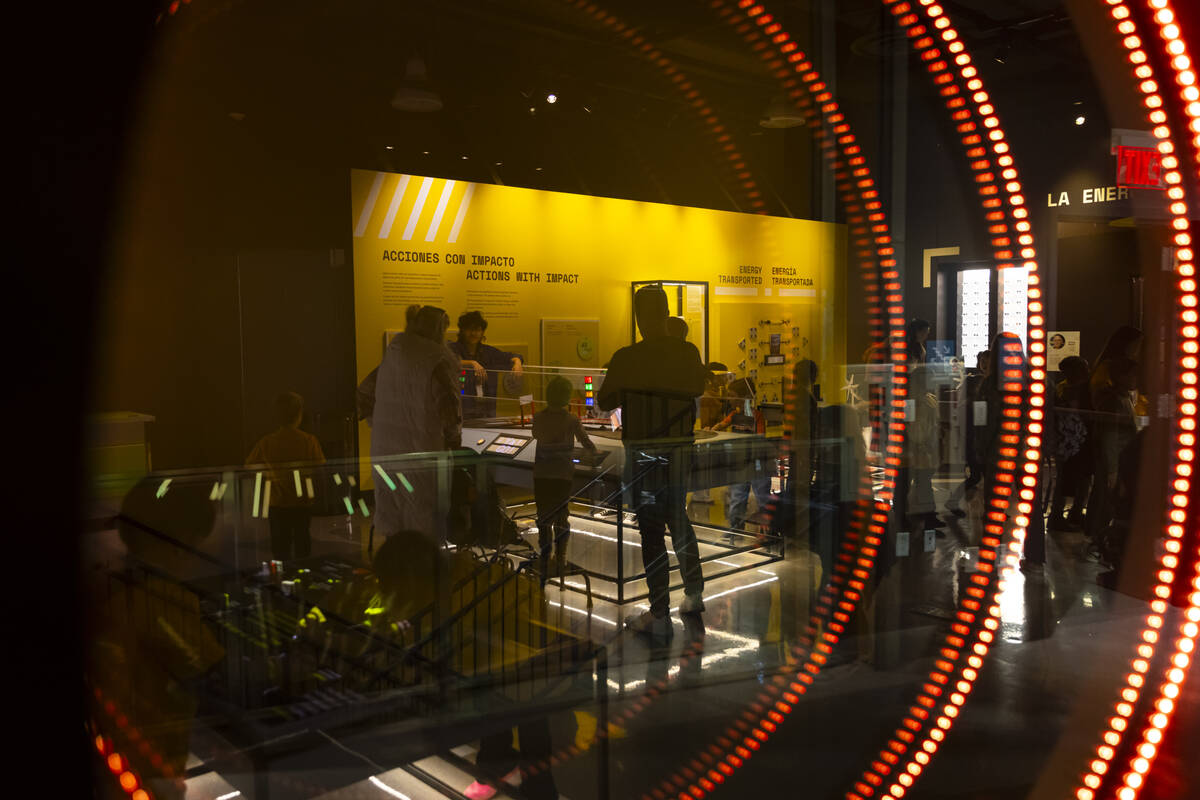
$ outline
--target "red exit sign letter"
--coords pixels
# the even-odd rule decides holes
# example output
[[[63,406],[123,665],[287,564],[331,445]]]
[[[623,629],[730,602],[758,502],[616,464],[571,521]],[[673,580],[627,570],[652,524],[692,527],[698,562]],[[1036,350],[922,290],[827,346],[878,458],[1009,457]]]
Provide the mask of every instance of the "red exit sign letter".
[[[1117,150],[1117,186],[1124,186],[1150,188],[1166,188],[1162,179],[1161,154],[1154,148],[1119,146]]]

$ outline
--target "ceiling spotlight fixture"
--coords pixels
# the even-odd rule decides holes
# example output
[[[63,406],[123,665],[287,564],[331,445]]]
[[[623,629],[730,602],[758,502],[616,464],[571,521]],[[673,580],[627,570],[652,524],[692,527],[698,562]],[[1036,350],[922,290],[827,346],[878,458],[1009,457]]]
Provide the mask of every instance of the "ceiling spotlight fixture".
[[[413,56],[407,62],[404,79],[393,95],[391,102],[392,108],[398,111],[425,113],[440,111],[444,107],[440,95],[430,87],[424,60],[418,56]]]
[[[430,153],[430,151],[429,151],[425,150],[427,151],[422,151],[422,154],[425,155],[429,155]]]
[[[535,171],[542,171],[543,168],[540,166],[536,167],[535,166]]]
[[[586,106],[582,106],[583,110],[588,113],[591,113],[591,109],[590,108]]]
[[[1082,126],[1086,121],[1085,116],[1081,115],[1075,118],[1074,122],[1076,126]]]
[[[553,104],[557,102],[557,95],[553,93],[548,93],[546,96],[546,103]]]
[[[462,155],[461,158],[463,160],[468,160],[468,156],[466,155]]]
[[[385,148],[385,150],[391,151],[395,148],[391,145],[386,145]]]
[[[783,95],[777,95],[769,103],[758,123],[760,127],[774,129],[783,129],[801,126],[805,124],[805,119],[802,113]]]
[[[493,163],[496,166],[502,166],[502,164],[503,162],[498,161]]]
[[[535,115],[536,113],[536,108],[531,106],[530,108],[529,106],[529,111],[530,115]]]

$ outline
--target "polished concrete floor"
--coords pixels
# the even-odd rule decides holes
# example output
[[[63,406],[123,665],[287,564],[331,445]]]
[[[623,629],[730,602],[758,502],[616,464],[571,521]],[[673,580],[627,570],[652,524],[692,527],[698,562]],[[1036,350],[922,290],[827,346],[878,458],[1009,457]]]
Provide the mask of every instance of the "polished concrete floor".
[[[807,619],[812,594],[821,579],[819,558],[792,546],[783,559],[769,562],[745,554],[729,557],[743,570],[707,581],[703,636],[674,614],[675,635],[668,646],[652,646],[642,637],[621,631],[620,619],[646,606],[596,600],[590,610],[578,579],[546,588],[550,619],[604,647],[607,658],[607,712],[614,724],[606,758],[593,732],[602,709],[579,686],[531,710],[548,720],[554,748],[566,756],[552,767],[559,795],[576,800],[599,797],[606,779],[608,798],[642,797],[712,744],[757,698],[766,680],[794,671],[790,649]],[[1095,579],[1102,568],[1087,557],[1081,534],[1051,533],[1045,569],[1015,574],[1000,599],[1003,625],[970,699],[936,758],[917,783],[915,796],[942,798],[1070,798],[1095,750],[1147,610],[1145,602],[1102,588]],[[963,521],[950,518],[929,553],[920,545],[892,562],[829,665],[760,752],[717,791],[731,797],[781,796],[841,797],[885,744],[925,678],[975,556],[977,509]],[[434,742],[420,758],[408,757],[423,726],[388,722],[343,737],[315,730],[314,743],[274,759],[268,780],[255,782],[248,768],[205,769],[206,755],[225,746],[200,722],[192,739],[197,757],[188,797],[324,797],[330,800],[383,797],[456,797],[474,777],[473,761],[479,742],[468,724]],[[1200,698],[1195,680],[1188,685],[1157,771],[1142,797],[1200,796],[1195,761]],[[352,561],[362,557],[363,522],[339,517],[314,520],[315,548],[331,557]],[[572,544],[572,561],[615,560],[616,548],[600,525],[575,521],[583,531]],[[97,534],[95,552],[102,561],[118,556],[119,546]],[[264,545],[244,530],[239,543],[254,560]],[[626,559],[639,567],[636,540],[625,543]],[[953,483],[939,480],[935,486],[939,508]],[[729,568],[713,561],[704,570],[711,575]],[[579,756],[565,753],[573,743],[585,748]]]

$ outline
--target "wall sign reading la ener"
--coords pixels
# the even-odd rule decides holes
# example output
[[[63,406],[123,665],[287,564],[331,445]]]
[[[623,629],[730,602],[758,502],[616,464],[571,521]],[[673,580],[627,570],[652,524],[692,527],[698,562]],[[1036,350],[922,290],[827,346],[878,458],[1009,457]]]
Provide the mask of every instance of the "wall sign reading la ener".
[[[1125,186],[1107,186],[1105,187],[1089,187],[1072,191],[1053,192],[1047,194],[1047,207],[1070,206],[1074,204],[1082,205],[1111,202],[1129,199],[1129,188]],[[1072,194],[1076,200],[1072,202]]]

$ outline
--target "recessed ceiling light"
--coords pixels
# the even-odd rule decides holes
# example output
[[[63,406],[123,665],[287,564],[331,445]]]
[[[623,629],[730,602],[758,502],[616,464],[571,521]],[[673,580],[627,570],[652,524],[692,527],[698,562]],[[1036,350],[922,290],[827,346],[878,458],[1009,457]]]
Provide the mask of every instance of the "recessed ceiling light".
[[[468,156],[466,155],[464,155],[460,157],[463,160],[468,160]]]
[[[394,147],[390,145],[386,145],[385,148],[386,150],[390,151],[394,149]]]
[[[1074,121],[1076,126],[1082,126],[1086,121],[1084,116],[1081,115],[1076,117]]]
[[[422,151],[423,155],[429,155],[430,153],[430,151]]]
[[[539,166],[537,167],[535,167],[535,171],[542,171],[543,168]]]
[[[546,96],[546,103],[553,104],[557,102],[557,95],[553,93],[548,93]]]
[[[498,166],[502,166],[502,162],[498,161],[493,165]]]
[[[532,115],[536,114],[536,108],[534,107],[530,107],[528,112]]]

